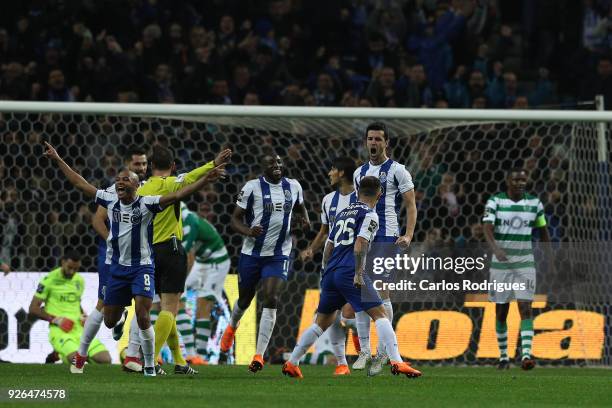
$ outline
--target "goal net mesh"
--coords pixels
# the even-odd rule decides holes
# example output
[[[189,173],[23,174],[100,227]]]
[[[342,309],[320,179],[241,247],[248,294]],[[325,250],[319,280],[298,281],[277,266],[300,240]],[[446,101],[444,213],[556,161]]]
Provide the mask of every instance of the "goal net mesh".
[[[225,239],[235,272],[242,238],[230,229],[230,216],[243,183],[261,174],[258,163],[265,153],[279,154],[284,162],[286,175],[300,181],[313,226],[309,234],[295,234],[288,284],[282,294],[267,358],[278,363],[293,347],[299,332],[310,324],[317,302],[321,252],[311,262],[302,263],[296,255],[313,239],[320,226],[321,199],[331,190],[327,174],[335,156],[349,156],[362,163],[367,157],[362,138],[369,119],[350,119],[215,117],[145,117],[62,114],[0,114],[0,217],[2,244],[0,258],[11,262],[14,271],[47,271],[56,266],[66,247],[83,253],[83,271],[96,272],[97,239],[90,223],[95,207],[65,181],[56,168],[43,156],[42,140],[51,142],[66,161],[96,187],[111,185],[127,148],[135,144],[150,149],[155,143],[172,148],[179,172],[187,171],[212,159],[225,146],[234,150],[228,178],[189,199],[188,206],[213,223]],[[566,123],[442,121],[393,119],[384,121],[391,130],[390,157],[406,166],[414,179],[418,210],[414,242],[424,242],[433,236],[445,246],[484,242],[480,225],[487,197],[504,190],[506,171],[520,165],[529,172],[528,192],[541,199],[560,263],[552,275],[538,271],[533,354],[547,364],[610,364],[612,354],[610,337],[611,253],[608,243],[611,233],[609,167],[598,156],[598,123]],[[394,322],[402,355],[408,359],[444,363],[480,364],[494,362],[498,354],[494,330],[494,305],[488,303],[485,292],[395,304]],[[518,313],[514,304],[510,314],[510,355],[519,357]],[[328,348],[323,340],[311,354],[312,363],[330,361]],[[243,350],[254,350],[256,335],[245,341]],[[356,354],[349,340],[348,353]],[[608,145],[611,137],[605,128]]]

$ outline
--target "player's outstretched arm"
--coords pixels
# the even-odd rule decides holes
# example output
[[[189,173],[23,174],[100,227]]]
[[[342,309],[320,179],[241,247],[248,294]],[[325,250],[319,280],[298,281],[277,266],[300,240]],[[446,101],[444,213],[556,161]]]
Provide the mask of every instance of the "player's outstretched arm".
[[[236,206],[232,214],[231,221],[230,225],[233,230],[243,235],[251,237],[257,237],[263,233],[263,227],[260,225],[250,227],[243,222],[245,210],[238,206]]]
[[[399,237],[396,243],[399,246],[406,248],[410,245],[411,241],[412,241],[417,219],[417,212],[415,194],[413,189],[402,194],[403,199],[406,210],[406,215],[407,219],[406,224],[406,231],[405,235]]]
[[[60,169],[64,174],[70,183],[74,185],[77,189],[81,190],[84,194],[90,197],[95,197],[96,195],[97,189],[86,181],[84,178],[68,166],[58,154],[56,150],[49,143],[45,142],[46,150],[44,155],[55,161]]]
[[[210,171],[219,166],[228,164],[231,158],[232,153],[232,149],[225,149],[218,153],[214,160],[185,174],[183,181],[183,185],[191,184],[195,182],[204,176]]]
[[[92,219],[92,226],[101,238],[105,240],[108,238],[109,232],[108,228],[106,226],[105,221],[108,216],[107,209],[102,206],[98,206],[96,211]]]
[[[163,209],[177,202],[185,199],[197,191],[203,188],[205,185],[215,181],[222,177],[225,173],[225,169],[226,163],[216,167],[209,172],[193,184],[189,184],[177,191],[161,197],[159,204]]]
[[[326,224],[321,224],[320,229],[311,244],[304,250],[300,252],[299,256],[302,261],[304,261],[312,259],[315,253],[319,251],[326,241],[327,237],[329,233],[329,226]]]

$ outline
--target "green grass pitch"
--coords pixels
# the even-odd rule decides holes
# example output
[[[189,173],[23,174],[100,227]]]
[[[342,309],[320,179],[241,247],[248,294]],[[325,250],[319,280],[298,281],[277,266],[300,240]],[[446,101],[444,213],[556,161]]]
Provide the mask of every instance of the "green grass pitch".
[[[1,364],[0,369],[0,389],[4,395],[0,399],[0,407],[53,406],[95,408],[215,407],[284,407],[288,408],[309,407],[383,407],[480,406],[484,407],[499,406],[517,407],[522,406],[612,406],[612,370],[585,368],[538,368],[527,373],[515,368],[501,372],[491,367],[422,367],[423,377],[414,380],[388,373],[370,379],[362,372],[353,372],[350,377],[333,378],[333,366],[302,366],[305,378],[301,380],[281,376],[280,366],[266,366],[263,371],[255,375],[248,372],[246,366],[220,366],[200,367],[200,374],[193,377],[178,376],[171,373],[172,366],[164,367],[169,373],[167,377],[145,378],[140,375],[123,373],[118,366],[87,366],[84,375],[70,375],[67,365],[31,365]],[[7,389],[31,389],[65,389],[70,400],[61,402],[16,402],[6,400]]]

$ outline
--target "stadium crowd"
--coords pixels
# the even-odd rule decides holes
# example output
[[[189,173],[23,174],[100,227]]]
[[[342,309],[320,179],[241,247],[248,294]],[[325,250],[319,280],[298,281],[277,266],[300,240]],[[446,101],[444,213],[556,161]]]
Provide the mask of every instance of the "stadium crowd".
[[[184,1],[148,0],[81,2],[31,0],[5,4],[0,19],[0,99],[67,101],[364,106],[524,108],[589,100],[601,92],[612,102],[612,63],[608,56],[612,38],[608,33],[608,14],[612,12],[611,1],[527,0],[523,2],[496,0],[345,0],[336,2],[285,0],[232,0]],[[287,135],[242,137],[239,129],[225,134],[199,123],[174,126],[171,121],[121,120],[66,117],[58,121],[42,115],[30,118],[5,115],[0,122],[0,223],[2,227],[1,258],[21,270],[44,270],[52,267],[66,245],[85,253],[84,269],[94,271],[95,237],[90,225],[92,206],[62,182],[41,157],[43,137],[51,141],[77,170],[100,186],[110,185],[127,146],[161,144],[174,147],[180,169],[191,169],[227,144],[236,149],[232,179],[221,191],[204,191],[194,203],[202,215],[218,225],[233,252],[239,247],[240,236],[230,234],[225,203],[232,202],[238,187],[253,174],[259,153],[280,152],[291,175],[302,180],[312,219],[318,219],[320,201],[327,188],[324,168],[335,155],[362,156],[362,139],[351,135],[322,141],[316,134],[298,144]],[[560,127],[519,126],[498,132],[494,140],[483,136],[492,129],[457,128],[441,142],[436,136],[413,135],[410,143],[396,143],[390,156],[407,165],[415,180],[422,232],[435,226],[441,238],[459,243],[480,237],[478,222],[486,196],[499,190],[505,163],[520,157],[556,224],[566,215],[563,194],[567,187],[567,129]],[[303,164],[316,167],[313,178],[304,177]],[[492,159],[484,156],[486,151],[503,155]],[[550,232],[559,240],[560,230]]]
[[[6,3],[0,18],[0,99],[56,101],[69,101],[296,105],[315,106],[378,106],[484,108],[526,108],[591,100],[596,93],[610,95],[610,40],[608,16],[611,12],[610,0],[522,0],[344,0],[340,1],[304,0],[147,0],[84,2],[30,0]]]

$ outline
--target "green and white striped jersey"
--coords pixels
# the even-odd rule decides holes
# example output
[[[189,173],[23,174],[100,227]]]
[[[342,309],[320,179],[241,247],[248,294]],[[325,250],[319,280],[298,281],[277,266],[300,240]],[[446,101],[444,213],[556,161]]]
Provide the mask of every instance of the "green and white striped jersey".
[[[499,247],[505,251],[508,257],[508,262],[499,262],[494,255],[490,269],[506,270],[535,269],[532,245],[532,229],[547,226],[543,205],[537,197],[527,194],[520,200],[516,202],[510,199],[506,193],[499,193],[489,198],[486,204],[483,223],[494,223],[494,237]]]
[[[183,227],[183,246],[187,252],[194,249],[195,253],[196,261],[202,263],[221,263],[229,258],[223,239],[213,225],[193,212],[186,210],[186,206],[182,209]]]

